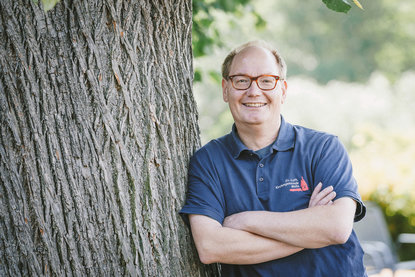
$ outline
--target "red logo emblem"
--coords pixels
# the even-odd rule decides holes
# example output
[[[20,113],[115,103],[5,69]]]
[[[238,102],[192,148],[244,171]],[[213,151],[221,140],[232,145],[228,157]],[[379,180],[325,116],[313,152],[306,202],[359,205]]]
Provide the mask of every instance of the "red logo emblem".
[[[298,179],[290,179],[292,180],[291,187],[290,191],[308,191],[309,189],[309,188],[306,182],[302,176],[300,183],[299,185]]]
[[[302,176],[301,183],[301,189],[302,191],[306,191],[309,190],[308,186],[303,177]]]

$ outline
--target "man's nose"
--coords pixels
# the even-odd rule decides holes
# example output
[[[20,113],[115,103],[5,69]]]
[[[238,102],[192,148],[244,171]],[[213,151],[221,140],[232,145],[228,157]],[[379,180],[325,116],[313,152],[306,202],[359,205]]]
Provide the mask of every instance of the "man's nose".
[[[258,87],[258,85],[256,81],[252,81],[250,88],[247,90],[247,94],[250,96],[256,96],[262,94],[262,90]]]

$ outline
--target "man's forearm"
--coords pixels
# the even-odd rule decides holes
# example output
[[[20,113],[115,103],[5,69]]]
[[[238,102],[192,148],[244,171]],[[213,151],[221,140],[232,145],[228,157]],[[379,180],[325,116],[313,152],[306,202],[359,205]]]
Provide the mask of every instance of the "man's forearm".
[[[229,264],[254,264],[274,260],[288,256],[300,251],[302,248],[293,246],[286,243],[281,242],[244,231],[223,227],[216,221],[204,216],[196,215],[190,215],[190,220],[192,228],[192,232],[201,261],[206,264],[217,262]]]
[[[246,231],[293,245],[306,248],[318,248],[327,246],[333,244],[338,244],[345,243],[350,235],[353,225],[353,218],[356,205],[353,199],[347,198],[341,198],[332,205],[311,207],[303,210],[282,213],[262,211],[253,211],[245,212],[231,216],[225,220],[224,225],[228,227]]]

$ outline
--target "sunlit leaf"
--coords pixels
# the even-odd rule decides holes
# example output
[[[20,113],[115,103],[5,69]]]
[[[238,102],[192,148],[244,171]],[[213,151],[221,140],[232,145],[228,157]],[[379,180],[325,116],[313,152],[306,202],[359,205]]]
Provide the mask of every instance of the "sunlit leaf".
[[[353,1],[357,7],[358,7],[363,10],[363,8],[361,4],[358,0],[353,0]]]

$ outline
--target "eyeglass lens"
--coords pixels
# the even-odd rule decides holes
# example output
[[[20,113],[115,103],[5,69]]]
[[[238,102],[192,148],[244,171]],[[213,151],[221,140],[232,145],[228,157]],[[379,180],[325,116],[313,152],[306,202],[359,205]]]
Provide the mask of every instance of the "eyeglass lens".
[[[237,89],[247,89],[250,87],[253,80],[256,79],[259,88],[265,90],[271,90],[275,88],[277,80],[275,77],[271,76],[260,76],[256,78],[252,78],[248,76],[238,75],[239,76],[234,76],[232,79],[233,86]]]

